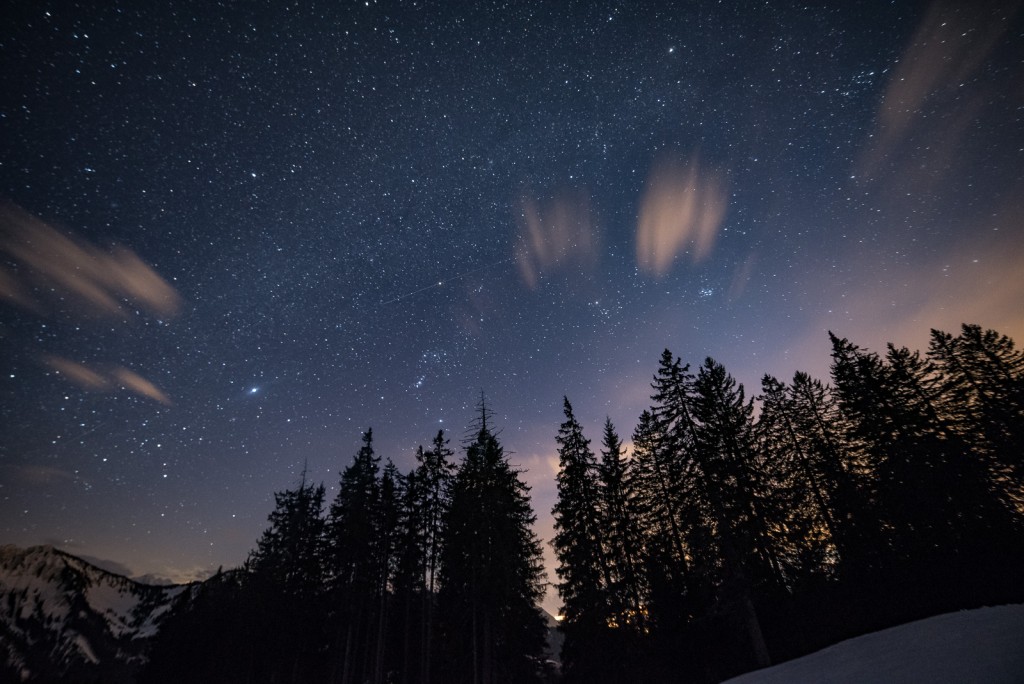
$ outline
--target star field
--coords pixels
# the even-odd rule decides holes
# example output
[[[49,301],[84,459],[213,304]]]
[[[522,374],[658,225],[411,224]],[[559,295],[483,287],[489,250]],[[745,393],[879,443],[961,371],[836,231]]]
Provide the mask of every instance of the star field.
[[[549,539],[555,444],[565,394],[594,440],[607,414],[626,438],[648,402],[650,377],[665,346],[694,364],[714,355],[755,394],[765,371],[787,378],[798,368],[827,379],[827,329],[865,346],[923,345],[929,329],[976,322],[1024,341],[1024,99],[1024,42],[1020,2],[976,6],[867,2],[832,5],[621,3],[175,3],[165,6],[16,1],[1,11],[0,34],[0,542],[45,543],[179,580],[242,562],[264,526],[274,491],[291,486],[304,468],[331,487],[372,426],[379,453],[405,469],[440,426],[458,444],[482,389],[495,411],[504,445],[529,473],[542,538]]]

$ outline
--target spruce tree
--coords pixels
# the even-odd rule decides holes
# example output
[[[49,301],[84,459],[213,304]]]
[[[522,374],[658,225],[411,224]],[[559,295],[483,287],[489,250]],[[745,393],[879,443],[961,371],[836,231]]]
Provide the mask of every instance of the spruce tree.
[[[390,637],[390,629],[393,580],[397,571],[399,560],[399,544],[402,537],[401,533],[405,479],[389,459],[383,469],[380,482],[378,507],[375,512],[374,567],[376,571],[375,593],[376,607],[376,621],[375,652],[372,682],[376,684],[390,680],[392,672],[399,669],[400,651]]]
[[[699,370],[694,387],[695,397],[693,405],[695,459],[699,462],[701,477],[699,488],[708,501],[708,518],[704,521],[714,538],[716,559],[707,557],[704,548],[693,552],[703,554],[703,562],[717,562],[721,570],[718,598],[723,607],[734,611],[742,619],[749,638],[754,660],[759,667],[770,663],[768,652],[754,604],[754,587],[759,581],[778,580],[777,565],[767,532],[759,497],[760,474],[754,469],[752,423],[753,404],[745,399],[742,385],[738,386],[722,365],[709,358]]]
[[[633,456],[630,464],[629,481],[635,504],[633,516],[640,544],[641,564],[647,590],[646,611],[650,621],[662,628],[681,624],[687,616],[700,611],[698,604],[703,603],[706,585],[690,571],[689,562],[693,559],[688,546],[698,541],[695,536],[700,533],[692,524],[695,500],[683,498],[683,484],[677,470],[672,465],[673,452],[664,446],[652,412],[644,410],[633,433]],[[690,519],[683,519],[688,510]]]
[[[430,596],[436,594],[438,587],[438,575],[442,542],[444,533],[443,518],[449,504],[451,486],[455,468],[450,459],[453,455],[443,431],[439,430],[432,443],[432,448],[422,454],[416,470],[422,489],[422,498],[418,507],[422,516],[423,524],[422,533],[424,551],[423,562],[423,578],[425,589]]]
[[[645,611],[646,595],[640,564],[640,551],[641,547],[635,515],[636,497],[632,487],[630,468],[622,443],[610,419],[606,418],[598,467],[599,481],[599,520],[604,533],[605,562],[612,576],[606,591],[611,620],[621,627],[641,633],[646,629]]]
[[[435,643],[437,593],[442,544],[444,515],[447,508],[454,467],[450,460],[452,454],[443,431],[438,431],[430,449],[417,448],[416,465],[405,479],[400,549],[396,570],[395,589],[403,609],[404,626],[400,638],[402,643],[403,681],[431,682]]]
[[[558,499],[553,509],[555,535],[552,544],[559,562],[556,572],[560,579],[557,588],[563,602],[564,623],[571,625],[605,625],[609,619],[606,595],[608,569],[604,559],[602,533],[599,516],[599,485],[596,459],[574,414],[568,398],[564,398],[563,410],[566,420],[561,424],[556,439],[559,457],[559,471],[556,477]]]
[[[257,542],[256,549],[250,554],[245,566],[248,572],[274,587],[275,591],[293,599],[302,600],[318,597],[324,585],[325,565],[324,533],[325,521],[323,514],[325,487],[306,482],[306,474],[304,470],[302,480],[298,488],[274,493],[275,507],[268,517],[270,524]]]
[[[774,377],[766,375],[762,380],[761,408],[755,430],[758,463],[764,474],[770,495],[765,502],[770,508],[769,518],[774,523],[771,533],[786,583],[791,586],[807,578],[828,572],[830,558],[834,559],[833,528],[830,497],[816,463],[818,454],[813,453],[810,441],[798,433],[794,418],[795,408],[788,388]]]
[[[601,662],[601,652],[595,652],[603,643],[602,634],[608,630],[613,619],[609,609],[608,598],[610,570],[605,557],[597,462],[568,399],[564,398],[563,410],[566,420],[561,424],[556,439],[559,457],[559,471],[556,478],[558,499],[553,509],[555,535],[552,543],[558,562],[556,572],[559,578],[557,589],[563,602],[561,627],[565,635],[562,650],[563,671],[566,681],[592,681],[595,673],[590,671],[591,666]]]
[[[949,556],[979,533],[978,512],[984,520],[992,517],[984,512],[990,500],[984,471],[973,458],[966,443],[943,414],[942,384],[932,364],[915,352],[889,345],[885,359],[833,337],[836,387],[851,433],[871,466],[879,510],[885,512],[890,538],[890,562],[905,568],[915,565],[924,568]]]
[[[423,627],[422,609],[424,590],[422,572],[424,552],[422,536],[422,515],[419,509],[422,487],[419,477],[415,469],[403,478],[402,496],[399,502],[399,517],[396,532],[396,545],[394,575],[392,581],[392,600],[395,615],[389,637],[394,660],[393,669],[397,671],[397,680],[403,682],[418,682],[422,659],[420,634]],[[422,459],[423,448],[419,446],[416,453],[418,460]]]
[[[1017,349],[1011,339],[992,330],[984,330],[978,325],[964,324],[958,337],[932,329],[928,356],[941,373],[950,419],[958,432],[970,442],[975,453],[989,471],[992,482],[1008,512],[1021,524],[1021,512],[1024,508],[1024,377],[1024,351]]]
[[[755,430],[762,469],[768,479],[770,519],[777,522],[773,534],[782,562],[787,566],[784,574],[789,583],[820,576],[825,577],[835,575],[841,566],[855,558],[854,535],[856,493],[854,479],[836,426],[837,408],[826,387],[819,381],[802,372],[797,372],[789,387],[768,374],[762,380],[761,410]]]
[[[696,463],[693,459],[694,431],[693,403],[694,399],[694,376],[689,372],[689,364],[685,365],[666,348],[659,361],[659,367],[652,384],[651,434],[654,438],[651,449],[662,490],[659,494],[667,499],[665,505],[671,509],[673,552],[681,569],[685,564],[685,538],[693,521],[692,493]],[[688,520],[686,510],[691,509]]]
[[[877,354],[866,352],[847,340],[838,338],[830,332],[829,336],[833,346],[831,370],[834,393],[840,409],[839,421],[852,468],[861,475],[858,506],[863,513],[860,532],[863,543],[859,545],[858,566],[867,573],[885,572],[892,566],[897,547],[900,523],[891,519],[899,512],[890,505],[897,502],[899,483],[885,474],[896,475],[882,463],[893,450],[894,441],[899,433],[896,423],[897,409],[892,403],[895,398],[887,390],[884,377],[885,369]]]
[[[947,418],[941,380],[932,362],[921,357],[919,353],[889,344],[887,348],[886,363],[891,386],[901,413],[899,418],[906,441],[907,458],[913,471],[913,490],[920,493],[917,497],[921,514],[914,523],[914,533],[921,541],[924,552],[929,555],[968,551],[988,522],[998,518],[992,504],[996,502],[989,489],[984,468]]]
[[[544,588],[542,558],[539,542],[531,528],[535,520],[529,501],[529,489],[509,463],[501,446],[489,426],[486,406],[482,404],[480,418],[452,484],[450,504],[445,516],[439,604],[447,650],[443,667],[446,681],[479,684],[491,684],[539,681],[543,673],[546,626],[538,606]]]
[[[853,459],[842,431],[843,425],[838,404],[830,388],[803,372],[796,372],[788,390],[789,402],[789,417],[796,439],[801,443],[806,461],[808,483],[812,489],[812,495],[821,508],[821,513],[831,539],[839,556],[840,572],[853,571],[860,561],[870,555],[865,549],[871,542],[869,533],[871,512],[864,504],[865,500],[860,494],[863,479],[869,474]]]
[[[327,533],[331,572],[329,580],[336,622],[335,663],[332,679],[345,684],[369,680],[373,677],[376,663],[375,641],[379,600],[378,514],[380,499],[379,457],[374,453],[372,430],[368,429],[363,436],[363,443],[350,465],[341,474],[338,492],[330,508]]]
[[[302,481],[297,488],[275,493],[275,508],[268,517],[270,525],[261,536],[245,564],[244,597],[251,620],[248,628],[251,639],[250,675],[258,681],[279,681],[298,682],[319,674],[316,668],[324,648],[326,636],[323,631],[326,615],[323,602],[324,572],[324,486],[306,482],[304,469]]]

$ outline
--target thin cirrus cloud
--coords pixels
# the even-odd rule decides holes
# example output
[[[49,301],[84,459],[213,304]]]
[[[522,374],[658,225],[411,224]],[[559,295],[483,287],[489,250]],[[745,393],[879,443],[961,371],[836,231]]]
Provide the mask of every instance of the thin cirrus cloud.
[[[181,298],[173,287],[131,250],[118,246],[105,250],[56,229],[15,205],[1,205],[0,210],[0,255],[6,263],[0,265],[0,300],[40,316],[46,316],[58,311],[73,318],[90,317],[127,319],[135,308],[158,316],[172,317],[181,309]],[[42,363],[73,384],[90,391],[106,391],[121,388],[166,405],[171,403],[169,397],[153,383],[136,372],[120,364],[86,365],[60,356],[40,354]]]
[[[892,73],[879,105],[874,131],[857,161],[855,172],[858,177],[879,180],[896,177],[904,184],[913,182],[919,192],[934,189],[934,184],[957,172],[957,161],[967,137],[992,103],[999,100],[986,81],[984,66],[1010,26],[1009,19],[1020,7],[1006,8],[1006,16],[995,15],[981,3],[974,7],[945,3],[935,3],[922,21]]]
[[[673,162],[663,162],[656,165],[650,176],[639,210],[636,235],[636,256],[638,267],[648,274],[659,278],[666,275],[680,257],[687,256],[693,264],[699,263],[710,255],[727,210],[726,184],[721,174],[713,170],[703,169],[695,156],[688,164],[683,165]]]
[[[536,289],[542,277],[571,268],[588,270],[597,263],[600,240],[598,230],[591,211],[589,195],[583,190],[578,190],[560,192],[551,200],[541,202],[527,196],[522,199],[519,220],[519,236],[515,256],[521,279],[531,289]]]
[[[166,405],[171,405],[170,398],[154,384],[137,373],[123,366],[115,366],[108,368],[95,368],[58,356],[47,355],[42,358],[45,364],[67,380],[84,389],[94,391],[108,391],[119,387]]]
[[[993,58],[1022,3],[1008,3],[998,8],[985,3],[938,3],[932,5],[889,75],[872,127],[850,171],[871,204],[846,218],[864,233],[874,233],[878,242],[843,255],[848,272],[859,277],[833,283],[823,278],[816,289],[808,288],[808,304],[820,313],[772,360],[771,371],[784,377],[796,367],[827,379],[829,359],[826,330],[880,353],[888,342],[924,351],[932,327],[956,334],[963,323],[979,324],[1020,340],[1024,334],[1024,244],[1022,240],[1024,184],[1018,175],[997,175],[1005,161],[991,157],[1009,149],[1004,109],[1020,104],[1020,93],[1005,88],[1005,83],[1019,82],[1022,71],[993,70]],[[883,215],[885,232],[873,227]]]
[[[687,255],[693,264],[702,262],[710,255],[727,211],[727,190],[723,175],[714,169],[703,168],[695,156],[687,165],[669,161],[658,163],[651,173],[640,207],[636,230],[636,262],[642,271],[655,277],[664,277],[679,259]],[[588,195],[583,189],[561,193],[546,202],[527,197],[522,198],[519,219],[519,238],[516,245],[515,257],[521,278],[530,289],[536,289],[544,277],[574,269],[584,271],[592,269],[598,262],[601,237]]]
[[[112,375],[123,388],[168,406],[171,402],[167,395],[163,392],[151,382],[138,374],[122,366],[112,369]]]
[[[49,292],[58,299],[65,299],[79,305],[75,310],[107,317],[126,317],[129,313],[123,303],[130,301],[155,315],[172,316],[180,310],[181,300],[176,290],[132,251],[118,245],[105,251],[61,232],[16,206],[0,206],[0,252],[13,264],[0,267],[0,299],[42,315],[48,308],[35,293],[40,291]]]
[[[812,327],[819,340],[825,327],[876,350],[888,342],[920,349],[927,345],[928,329],[939,328],[955,334],[962,323],[976,323],[1019,339],[1024,333],[1024,268],[1024,242],[1019,238],[1024,217],[1019,198],[1024,196],[1024,182],[1011,176],[993,179],[997,186],[1006,189],[999,197],[985,191],[986,179],[975,160],[1006,146],[992,142],[1002,135],[1000,107],[1012,106],[1014,99],[999,91],[1006,78],[1019,79],[1023,72],[996,75],[989,65],[1022,3],[1014,2],[996,10],[991,6],[935,3],[921,22],[888,79],[877,113],[875,124],[851,171],[876,195],[875,210],[890,217],[902,217],[917,233],[894,224],[884,244],[890,253],[908,252],[916,256],[911,262],[880,270],[874,266],[888,255],[868,251],[851,260],[853,272],[874,273],[874,277],[834,293],[832,310]],[[941,237],[956,234],[967,236],[955,240]],[[853,216],[853,220],[870,221],[866,216]]]

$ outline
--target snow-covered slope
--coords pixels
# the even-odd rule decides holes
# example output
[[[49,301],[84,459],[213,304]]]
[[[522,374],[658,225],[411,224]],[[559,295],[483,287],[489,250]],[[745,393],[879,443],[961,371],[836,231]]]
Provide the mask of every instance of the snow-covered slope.
[[[103,681],[128,681],[132,671],[143,661],[147,639],[156,633],[161,619],[170,608],[175,597],[187,588],[183,586],[153,586],[141,584],[98,568],[81,559],[48,546],[24,548],[3,545],[0,549],[0,677],[13,675],[23,680],[99,678]]]
[[[1011,605],[950,613],[892,628],[845,641],[804,657],[729,680],[727,684],[917,684],[961,684],[967,682],[990,684],[1019,684],[1024,681],[1024,605]]]

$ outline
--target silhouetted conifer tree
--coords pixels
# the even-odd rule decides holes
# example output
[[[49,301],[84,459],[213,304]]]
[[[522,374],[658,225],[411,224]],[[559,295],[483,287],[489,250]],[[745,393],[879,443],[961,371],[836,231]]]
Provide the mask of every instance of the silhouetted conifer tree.
[[[246,563],[246,571],[259,582],[273,588],[275,592],[293,601],[320,600],[325,582],[325,551],[324,486],[306,482],[306,473],[304,469],[299,488],[275,493],[275,508],[268,517],[270,525],[263,533]]]
[[[376,575],[375,597],[377,602],[376,617],[375,653],[372,682],[377,683],[389,681],[393,672],[401,669],[401,649],[390,637],[390,628],[393,581],[400,559],[399,548],[403,512],[402,503],[404,497],[405,479],[389,459],[381,474],[378,506],[376,511],[374,548]]]
[[[640,565],[641,542],[635,516],[636,496],[630,474],[630,465],[619,437],[610,419],[605,420],[600,461],[598,465],[599,483],[599,518],[604,531],[605,561],[611,576],[607,592],[611,619],[622,628],[641,633],[646,629],[646,591]]]
[[[895,498],[900,483],[884,476],[881,469],[883,460],[893,451],[894,441],[899,435],[896,420],[898,414],[892,394],[886,389],[884,365],[877,354],[866,352],[847,340],[838,338],[830,332],[829,336],[833,346],[831,371],[834,393],[840,409],[839,424],[842,428],[852,467],[861,474],[859,502],[864,523],[861,530],[866,539],[856,564],[870,572],[879,572],[890,568],[896,553],[899,523],[891,519],[900,512],[887,508],[887,504],[898,503]],[[890,469],[890,475],[898,475]]]
[[[539,680],[544,670],[545,624],[537,605],[543,592],[543,571],[540,545],[531,528],[535,518],[529,503],[528,488],[509,464],[498,441],[489,426],[486,406],[481,405],[480,419],[453,481],[450,505],[445,517],[439,610],[442,615],[446,656],[444,665],[445,681],[479,684],[524,683]]]
[[[559,580],[557,588],[563,603],[561,628],[565,635],[562,650],[562,662],[565,681],[594,681],[596,676],[607,674],[606,653],[596,650],[604,645],[603,635],[611,628],[614,620],[608,601],[608,588],[611,583],[610,572],[604,553],[604,533],[601,515],[599,476],[596,459],[568,400],[564,398],[565,421],[561,424],[556,439],[559,457],[559,471],[556,478],[558,499],[553,509],[555,535],[552,543],[558,562],[556,570]]]
[[[373,450],[372,430],[363,434],[363,444],[348,467],[342,472],[338,492],[330,508],[327,536],[330,553],[330,585],[337,629],[337,637],[333,648],[335,659],[332,680],[345,684],[372,680],[374,671],[376,650],[375,646],[380,580],[379,556],[377,552],[380,493],[379,458]]]
[[[305,470],[298,488],[275,493],[275,508],[269,516],[270,527],[264,532],[246,563],[248,591],[253,611],[253,675],[260,681],[278,681],[298,684],[318,675],[317,668],[325,645],[324,562],[324,486],[307,483]]]
[[[651,411],[643,411],[633,434],[633,455],[630,463],[629,482],[634,495],[634,518],[640,543],[641,563],[647,586],[646,609],[649,620],[663,628],[679,625],[698,610],[697,605],[704,602],[706,584],[690,571],[688,545],[694,542],[699,532],[684,515],[682,468],[675,465],[676,454],[664,445]],[[686,506],[685,510],[692,511],[692,506]]]
[[[563,602],[564,622],[569,625],[605,625],[609,618],[605,593],[607,570],[602,547],[603,537],[599,515],[599,485],[596,459],[567,398],[563,398],[565,419],[556,436],[559,458],[559,471],[556,477],[558,499],[553,509],[555,535],[552,544],[559,562],[556,572],[560,580],[556,587]]]
[[[688,364],[684,365],[666,349],[662,354],[652,386],[651,426],[644,431],[651,437],[643,459],[648,481],[656,484],[656,489],[648,491],[648,497],[656,496],[662,499],[661,526],[668,522],[669,550],[672,558],[672,573],[677,580],[679,592],[683,593],[682,583],[687,571],[688,542],[692,542],[693,529],[699,515],[694,489],[695,463],[693,459],[694,429],[692,406],[694,395],[694,376],[690,373]]]
[[[450,460],[452,453],[443,432],[439,430],[429,450],[418,447],[416,454],[416,466],[406,479],[398,563],[396,568],[395,591],[403,610],[403,628],[401,633],[403,682],[431,682],[431,666],[435,649],[434,638],[436,618],[436,604],[444,512],[447,508],[449,493],[454,467]]]
[[[818,416],[826,401],[824,387],[799,372],[790,388],[768,374],[762,379],[761,409],[755,431],[760,468],[768,480],[765,484],[769,493],[766,504],[770,508],[771,534],[786,582],[791,586],[816,575],[832,575],[837,562],[837,537],[841,536],[833,510],[838,484],[836,474],[842,471],[834,441]]]
[[[964,324],[958,337],[932,329],[928,357],[942,374],[943,390],[950,419],[958,433],[968,440],[978,457],[989,471],[993,485],[1006,508],[1020,525],[1024,502],[1024,371],[1024,351],[1016,349],[1011,339],[992,330],[982,330],[981,326]]]
[[[913,530],[920,543],[922,558],[953,553],[974,553],[976,543],[983,538],[992,541],[986,529],[1000,519],[998,503],[992,492],[984,465],[947,417],[941,379],[932,363],[906,348],[897,348],[890,344],[886,356],[886,365],[896,404],[901,410],[899,421],[909,444],[905,446],[914,462],[910,464],[914,486],[922,500],[913,505],[921,512]]]
[[[843,424],[838,405],[831,391],[819,381],[802,372],[797,372],[788,390],[788,423],[792,426],[794,442],[788,447],[802,450],[800,459],[805,465],[807,483],[811,489],[813,498],[821,508],[821,514],[839,557],[840,570],[850,570],[857,561],[867,555],[864,546],[870,542],[870,513],[865,507],[860,493],[862,480],[869,474],[852,458],[842,431]]]
[[[695,382],[693,407],[695,460],[699,462],[699,488],[708,503],[706,524],[714,540],[716,549],[693,548],[694,555],[700,555],[702,563],[715,562],[720,568],[718,600],[728,610],[735,610],[745,626],[756,665],[769,665],[769,655],[753,600],[755,583],[778,580],[778,569],[767,533],[759,498],[759,474],[755,469],[752,428],[752,403],[745,399],[743,390],[720,364],[709,357],[699,371]]]
[[[834,357],[833,370],[836,388],[852,440],[869,464],[876,490],[877,508],[884,513],[889,540],[889,562],[905,567],[937,562],[979,531],[970,521],[976,519],[972,506],[985,508],[989,499],[984,474],[961,437],[941,415],[941,385],[930,363],[915,352],[889,345],[885,360],[833,336]]]

